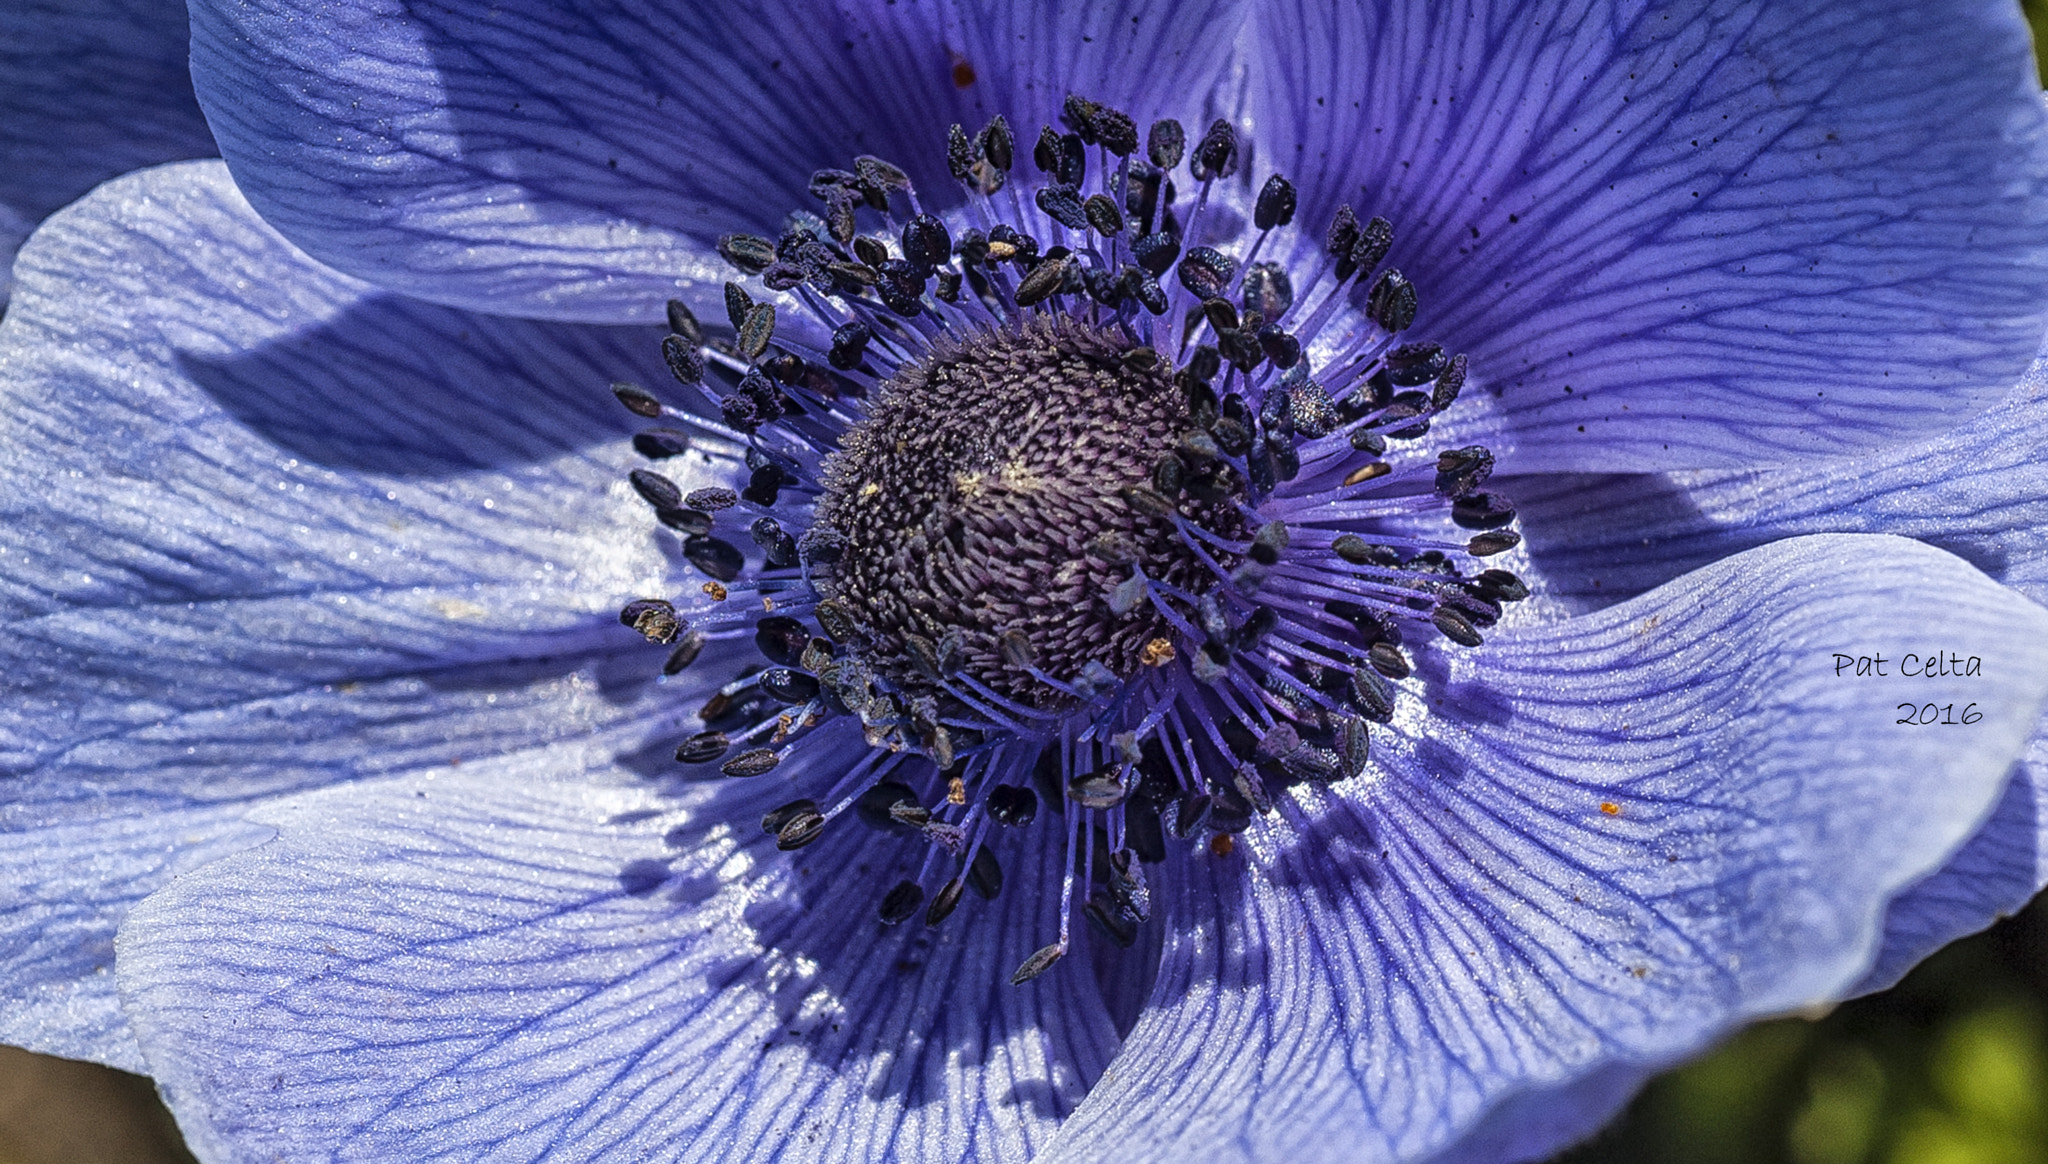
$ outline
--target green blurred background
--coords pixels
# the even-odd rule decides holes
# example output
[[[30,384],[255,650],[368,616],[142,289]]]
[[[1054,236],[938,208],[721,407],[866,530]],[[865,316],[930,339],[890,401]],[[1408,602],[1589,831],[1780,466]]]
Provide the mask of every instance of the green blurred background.
[[[1656,1079],[1613,1126],[1550,1164],[2048,1164],[2048,896],[2019,914],[1930,958],[1891,991],[1843,1004],[1823,1017],[1782,1019],[1751,1027],[1700,1060]],[[0,1164],[192,1164],[149,1080],[114,1070],[0,1047]],[[2021,0],[2038,46],[2048,45],[2048,0]]]
[[[1817,1019],[1784,1019],[1752,1026],[1706,1057],[1654,1081],[1618,1122],[1556,1164],[2048,1164],[2048,896],[2019,914],[1930,958],[1891,991],[1846,1003]]]

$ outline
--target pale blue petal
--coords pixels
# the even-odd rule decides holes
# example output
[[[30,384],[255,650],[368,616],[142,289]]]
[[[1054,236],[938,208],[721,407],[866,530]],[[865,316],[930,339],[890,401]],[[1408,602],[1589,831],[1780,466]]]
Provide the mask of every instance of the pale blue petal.
[[[1245,834],[1253,856],[1169,865],[1167,949],[1150,1009],[1046,1159],[1091,1161],[1121,1152],[1159,1159],[1364,1161],[1472,1158],[1462,1137],[1475,1130],[1501,1151],[1539,1149],[1486,1117],[1503,1104],[1575,1100],[1604,1116],[1632,1066],[1650,1068],[1690,1055],[1743,1020],[1839,997],[1871,964],[1888,899],[1944,860],[1988,813],[2048,694],[2048,615],[1946,554],[1904,539],[1832,536],[1786,541],[1704,569],[1650,595],[1573,621],[1498,633],[1483,649],[1456,656],[1432,686],[1429,718],[1380,736],[1380,778],[1312,799],[1290,825]],[[1983,713],[1972,727],[1897,726],[1893,686],[1834,676],[1832,652],[1898,652],[1927,635],[1984,660],[1995,680],[1926,679],[1919,694]],[[1561,1109],[1543,1121],[1563,1138],[1586,1127]]]
[[[282,834],[278,843],[216,863],[155,894],[121,931],[120,976],[153,1070],[192,1142],[212,1164],[283,1159],[505,1161],[1022,1160],[1046,1139],[1114,1052],[1117,1037],[1085,971],[1014,989],[1006,975],[1057,928],[1059,850],[1042,836],[1005,834],[1006,890],[994,904],[971,899],[941,928],[881,926],[873,911],[911,853],[900,839],[845,821],[801,854],[780,854],[755,821],[792,787],[782,773],[680,798],[606,788],[556,757],[310,795],[262,813]]]
[[[2048,129],[2022,14],[2004,0],[1930,0],[1850,7],[1822,0],[1556,4],[1382,1],[1352,5],[1286,4],[1260,10],[1253,99],[1270,162],[1302,178],[1302,218],[1319,226],[1341,199],[1395,223],[1391,262],[1414,280],[1423,305],[1415,331],[1471,355],[1468,397],[1498,398],[1481,439],[1519,470],[1600,472],[1762,464],[1886,445],[1943,429],[1996,400],[2030,360],[2048,323]]]
[[[0,831],[0,882],[10,887],[5,905],[0,907],[0,999],[0,1041],[50,1055],[98,1062],[144,1074],[148,1068],[116,996],[114,978],[114,923],[141,899],[174,876],[269,836],[269,829],[242,821],[240,805],[182,806],[162,803],[148,811],[125,810],[21,831]]]
[[[1718,558],[1789,535],[1827,531],[1870,531],[1911,536],[1953,552],[2037,602],[2048,603],[2048,403],[2048,363],[2037,363],[2001,403],[1943,437],[1846,460],[1829,460],[1765,471],[1594,477],[1566,476],[1507,479],[1500,486],[1519,503],[1543,600],[1560,611],[1598,608]],[[1949,867],[1893,904],[1885,952],[1863,988],[1886,986],[1933,949],[2015,911],[2048,883],[2048,814],[2038,806],[2048,746],[2039,734],[1998,811]],[[1917,699],[1908,679],[1901,700]]]
[[[0,303],[6,302],[9,267],[16,249],[40,220],[103,181],[128,171],[172,160],[214,155],[213,140],[191,90],[186,9],[182,0],[13,0],[0,9]]]
[[[1855,991],[1860,994],[1889,988],[1923,959],[1951,941],[2019,912],[2048,882],[2048,730],[2036,734],[1990,818],[1942,868],[1895,899],[1887,912],[1883,950]]]
[[[1516,500],[1543,591],[1565,609],[1589,609],[1641,591],[1720,557],[1790,535],[1821,532],[1881,532],[1913,537],[1947,549],[2038,602],[2048,603],[2048,407],[2048,361],[2035,364],[1999,404],[1939,438],[1880,450],[1852,459],[1820,459],[1773,470],[1613,476],[1539,476],[1500,480],[1500,488]]]
[[[786,212],[817,207],[805,184],[819,167],[849,168],[856,154],[881,154],[910,171],[927,195],[948,202],[954,188],[943,163],[946,125],[959,120],[973,133],[995,112],[1009,116],[1026,144],[1072,90],[1120,105],[1197,105],[1220,78],[1243,12],[1240,0],[1129,0],[1077,9],[1044,1],[880,2],[667,4],[639,2],[584,9],[539,0],[424,6],[385,1],[343,5],[311,0],[194,3],[194,80],[239,182],[262,214],[324,263],[410,294],[486,311],[605,321],[658,319],[666,296],[715,295],[729,271],[710,248],[721,232],[778,230]]]
[[[654,332],[497,320],[393,297],[311,263],[256,218],[216,162],[174,165],[120,180],[53,218],[22,252],[19,293],[0,332],[0,445],[34,453],[0,460],[0,619],[0,823],[20,894],[0,910],[0,1035],[37,1048],[135,1066],[125,1035],[113,1028],[106,952],[121,914],[157,884],[255,833],[238,823],[239,807],[298,789],[611,733],[618,751],[666,730],[682,713],[652,682],[660,658],[612,616],[623,601],[666,585],[669,565],[623,475],[633,461],[608,378],[657,371]]]

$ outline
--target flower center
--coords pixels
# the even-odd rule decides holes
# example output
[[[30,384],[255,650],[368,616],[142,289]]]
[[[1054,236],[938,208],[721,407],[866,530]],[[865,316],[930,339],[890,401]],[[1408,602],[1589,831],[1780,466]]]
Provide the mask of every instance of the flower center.
[[[1057,706],[1070,698],[1036,676],[1072,684],[1095,662],[1120,680],[1171,654],[1172,627],[1149,602],[1117,601],[1118,588],[1137,575],[1200,595],[1215,581],[1173,523],[1191,520],[1229,538],[1242,530],[1236,511],[1186,493],[1164,503],[1153,482],[1191,422],[1187,401],[1154,351],[1116,332],[1065,319],[1040,317],[1013,329],[976,333],[899,372],[823,464],[824,488],[809,539],[836,552],[812,574],[815,587],[855,629],[850,638],[877,673],[903,689],[924,688],[954,670],[1034,706]]]
[[[1028,982],[1066,954],[1076,912],[1115,945],[1130,946],[1151,914],[1142,866],[1168,859],[1170,836],[1228,855],[1233,834],[1291,803],[1291,789],[1359,777],[1369,769],[1368,726],[1426,716],[1414,655],[1471,646],[1526,589],[1516,575],[1481,563],[1518,545],[1512,504],[1483,488],[1494,461],[1483,447],[1409,452],[1463,388],[1465,360],[1403,335],[1418,313],[1417,290],[1385,261],[1393,227],[1340,208],[1316,246],[1288,245],[1296,194],[1284,177],[1236,187],[1241,146],[1222,120],[1191,144],[1176,121],[1155,122],[1143,143],[1127,115],[1070,96],[1064,133],[1045,128],[1030,155],[1042,177],[1026,199],[1007,122],[949,133],[945,157],[967,203],[944,220],[925,210],[905,173],[874,157],[812,178],[823,213],[796,212],[779,238],[725,235],[720,253],[782,300],[725,285],[726,339],[672,301],[664,355],[690,399],[672,405],[630,384],[613,389],[636,414],[673,421],[634,440],[656,462],[696,447],[744,466],[744,487],[684,490],[654,468],[630,476],[704,580],[695,595],[632,601],[620,620],[670,650],[668,675],[690,667],[712,638],[748,640],[766,661],[719,686],[675,756],[734,778],[792,780],[795,797],[762,820],[781,850],[808,847],[844,817],[915,839],[877,908],[883,922],[942,924],[969,891],[991,898],[1003,889],[994,835],[1057,814],[1066,855],[1059,934],[1012,976]],[[821,762],[782,766],[807,747]]]

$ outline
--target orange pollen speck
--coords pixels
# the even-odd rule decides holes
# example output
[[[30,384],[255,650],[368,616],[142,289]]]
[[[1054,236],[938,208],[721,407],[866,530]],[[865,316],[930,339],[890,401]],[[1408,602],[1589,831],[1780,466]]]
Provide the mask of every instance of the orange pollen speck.
[[[967,804],[967,796],[964,781],[961,777],[955,776],[950,779],[948,786],[947,801],[956,806]]]
[[[1165,665],[1176,657],[1175,649],[1170,641],[1162,637],[1150,640],[1140,652],[1140,661],[1143,665],[1156,667]]]
[[[1234,841],[1231,835],[1227,833],[1218,833],[1212,839],[1209,846],[1213,855],[1219,858],[1224,858],[1230,856],[1234,849]]]
[[[965,89],[973,85],[978,77],[972,64],[963,57],[955,56],[951,68],[951,76],[953,84],[959,89]]]
[[[1619,816],[1622,811],[1621,806],[1615,802],[1607,801],[1603,801],[1599,806],[1601,813],[1611,816]]]
[[[714,601],[724,601],[728,596],[728,592],[724,586],[715,581],[707,581],[702,586],[702,591]]]

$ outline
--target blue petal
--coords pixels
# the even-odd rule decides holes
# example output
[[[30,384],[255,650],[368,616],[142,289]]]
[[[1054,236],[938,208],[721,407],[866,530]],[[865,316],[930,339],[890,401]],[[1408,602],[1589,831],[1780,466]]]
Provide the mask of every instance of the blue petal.
[[[1430,1164],[1499,1164],[1504,1161],[1535,1161],[1551,1156],[1560,1147],[1586,1139],[1610,1122],[1655,1072],[1639,1064],[1611,1063],[1562,1085],[1525,1091],[1490,1109],[1479,1122],[1446,1149],[1428,1158]]]
[[[194,2],[194,78],[239,183],[262,214],[322,262],[408,293],[481,310],[607,321],[657,318],[665,297],[718,286],[728,273],[709,245],[723,231],[777,230],[785,212],[817,205],[805,190],[811,172],[875,152],[909,169],[925,191],[944,200],[953,187],[942,163],[946,124],[960,120],[973,132],[991,113],[1006,113],[1024,134],[1054,115],[1069,89],[1140,108],[1198,103],[1219,77],[1240,21],[1241,0],[1128,0],[1078,11],[1051,3],[726,3],[681,7],[644,1],[583,12],[544,0],[447,6],[285,0],[251,3]]]
[[[782,775],[719,787],[708,806],[679,805],[645,792],[600,790],[554,756],[523,764],[318,793],[263,812],[281,840],[214,864],[161,891],[134,913],[120,935],[120,979],[154,1072],[190,1138],[209,1159],[732,1160],[791,1154],[822,1160],[1023,1159],[1041,1145],[1116,1049],[1116,1035],[1086,973],[1050,975],[1021,990],[1006,975],[1057,927],[1059,847],[1006,832],[1006,889],[994,904],[970,900],[941,928],[881,926],[873,914],[900,861],[917,857],[899,840],[844,821],[801,854],[782,854],[732,800],[745,797],[754,813],[790,792]]]
[[[183,806],[166,803],[149,812],[112,811],[23,831],[0,825],[0,877],[10,889],[0,912],[0,1041],[52,1055],[94,1061],[144,1074],[148,1068],[113,989],[115,922],[156,887],[223,854],[261,841],[270,830],[241,820],[241,805]],[[5,806],[9,818],[35,812],[35,805],[16,803]]]
[[[674,700],[649,682],[659,660],[611,615],[623,600],[665,590],[669,570],[642,505],[622,482],[630,458],[609,377],[659,371],[652,331],[505,321],[396,298],[313,264],[253,216],[219,162],[174,165],[115,181],[47,222],[21,254],[19,293],[0,333],[0,448],[0,527],[0,821],[10,859],[38,870],[0,912],[0,1035],[37,1047],[134,1065],[111,1016],[104,952],[127,905],[231,839],[247,839],[237,807],[301,788],[602,735],[623,751],[675,719]]]
[[[2036,734],[1990,818],[1943,867],[1896,898],[1887,911],[1883,947],[1876,962],[1855,989],[1858,994],[1889,988],[1918,962],[1947,943],[2017,912],[2048,883],[2048,728]]]
[[[16,250],[39,220],[105,180],[128,171],[176,159],[210,156],[217,151],[194,97],[187,62],[187,16],[182,0],[16,0],[0,8],[0,304],[7,300],[8,270]]]
[[[1471,355],[1471,381],[1500,397],[1483,438],[1518,469],[1605,471],[1762,464],[1873,447],[1939,430],[1996,399],[2031,359],[2048,319],[2048,141],[2025,23],[2003,0],[1928,0],[1852,8],[1824,1],[1547,5],[1481,1],[1296,6],[1257,24],[1255,107],[1272,159],[1304,175],[1302,217],[1315,224],[1362,188],[1361,208],[1396,224],[1391,262],[1412,277],[1424,303],[1416,331]]]
[[[1533,562],[1547,596],[1569,609],[1589,609],[1650,588],[1706,562],[1789,535],[1822,532],[1878,532],[1914,537],[1955,553],[2038,602],[2048,603],[2048,437],[2048,360],[2035,364],[2000,403],[1939,438],[1882,449],[1852,460],[1819,460],[1772,470],[1651,475],[1559,476],[1502,480],[1500,487],[1518,503]]]
[[[1532,477],[1503,481],[1502,490],[1517,499],[1544,600],[1561,609],[1590,610],[1647,589],[1691,568],[1788,535],[1828,531],[1886,532],[1914,537],[1957,554],[2037,602],[2048,603],[2048,467],[2040,453],[2048,444],[2048,362],[2039,362],[2001,403],[1939,439],[1874,452],[1864,457],[1764,471],[1601,477]],[[2048,883],[2048,814],[2035,805],[2048,764],[2048,734],[2041,734],[1986,828],[1942,871],[1892,905],[1885,951],[1864,988],[1882,988],[1935,948],[2017,909]]]
[[[1945,859],[1988,813],[2048,694],[2048,615],[1946,554],[1903,539],[1833,536],[1791,540],[1706,568],[1646,597],[1570,622],[1506,632],[1439,672],[1430,718],[1379,738],[1380,781],[1336,786],[1284,827],[1245,834],[1252,857],[1173,864],[1165,959],[1152,1000],[1117,1061],[1063,1130],[1047,1160],[1104,1159],[1118,1152],[1163,1159],[1417,1160],[1457,1150],[1468,1130],[1500,1136],[1487,1113],[1539,1094],[1609,1108],[1629,1069],[1673,1062],[1745,1019],[1837,997],[1871,962],[1886,900]],[[1831,652],[1900,651],[1928,636],[1984,660],[1997,679],[1916,681],[1914,697],[1977,704],[1974,727],[1899,727],[1894,685],[1834,677]],[[1561,1110],[1546,1117],[1561,1136],[1584,1128]]]

